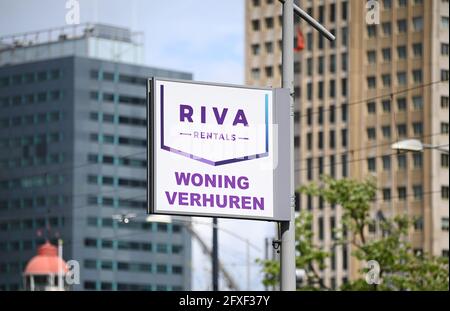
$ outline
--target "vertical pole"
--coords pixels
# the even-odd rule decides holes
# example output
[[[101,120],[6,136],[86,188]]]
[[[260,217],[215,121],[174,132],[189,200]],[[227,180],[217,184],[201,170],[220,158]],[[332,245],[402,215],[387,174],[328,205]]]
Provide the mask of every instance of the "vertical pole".
[[[268,260],[269,258],[269,241],[267,237],[265,239],[265,247],[264,251],[265,256],[265,260]],[[265,285],[264,286],[265,291],[268,291],[268,287],[269,286]]]
[[[213,229],[212,254],[212,285],[213,291],[218,291],[219,289],[219,282],[218,251],[218,232],[217,225],[218,227],[218,222],[216,217],[214,217],[213,220],[213,226],[212,231]]]
[[[248,239],[246,239],[246,261],[247,269],[246,273],[247,283],[247,290],[250,291],[250,270],[251,266],[250,259],[250,243]]]
[[[58,288],[61,292],[62,291],[64,290],[63,281],[63,270],[64,268],[62,267],[63,253],[63,243],[62,239],[58,239],[58,256],[60,260],[58,262]]]
[[[283,0],[283,17],[282,40],[282,87],[290,90],[291,97],[290,98],[291,115],[290,124],[290,158],[291,170],[290,174],[291,212],[290,221],[285,221],[281,222],[281,256],[280,260],[281,276],[281,291],[293,291],[296,289],[295,280],[295,237],[294,214],[295,195],[294,180],[294,102],[293,98],[294,88],[294,56],[293,52],[294,48],[294,4],[293,0]]]

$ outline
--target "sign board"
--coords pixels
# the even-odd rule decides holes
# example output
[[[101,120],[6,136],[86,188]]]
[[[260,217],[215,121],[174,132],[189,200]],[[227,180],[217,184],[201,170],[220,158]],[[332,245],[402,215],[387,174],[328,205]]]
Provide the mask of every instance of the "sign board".
[[[256,88],[153,78],[148,81],[148,195],[149,213],[158,214],[221,217],[281,221],[290,219],[290,195],[289,126],[290,110],[288,89]]]

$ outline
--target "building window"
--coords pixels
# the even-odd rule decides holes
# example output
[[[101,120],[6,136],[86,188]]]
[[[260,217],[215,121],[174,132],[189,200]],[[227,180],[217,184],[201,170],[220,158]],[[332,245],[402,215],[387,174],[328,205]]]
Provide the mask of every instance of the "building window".
[[[318,97],[319,99],[323,99],[324,95],[324,83],[323,81],[319,81],[318,84]]]
[[[258,68],[253,68],[251,71],[251,73],[252,79],[257,80],[260,78],[260,69]]]
[[[372,127],[371,128],[367,128],[367,136],[369,140],[375,140],[376,138],[376,129]]]
[[[331,98],[335,98],[336,88],[335,86],[336,84],[334,79],[330,79],[332,80],[329,80],[329,97]]]
[[[449,79],[449,70],[443,69],[441,71],[441,81],[448,81]]]
[[[406,59],[407,57],[407,51],[406,46],[398,46],[397,49],[398,58],[401,59]]]
[[[449,155],[444,153],[442,153],[441,156],[441,167],[445,168],[449,168]]]
[[[308,51],[312,51],[313,47],[313,33],[309,32],[309,34],[308,32],[306,36],[307,38],[307,49]]]
[[[449,107],[449,97],[447,96],[441,96],[441,108],[444,109],[448,109]]]
[[[368,25],[367,28],[367,34],[369,38],[377,37],[376,36],[376,25]]]
[[[447,217],[442,217],[441,220],[441,227],[442,231],[444,231],[448,232],[449,230],[449,218]]]
[[[449,28],[449,17],[447,16],[441,16],[441,27],[447,29]]]
[[[348,16],[348,5],[347,1],[345,1],[341,3],[341,12],[342,20],[347,20]]]
[[[413,70],[413,79],[414,83],[418,84],[421,83],[422,83],[422,70],[418,69],[417,70]]]
[[[348,66],[347,53],[342,53],[341,56],[341,67],[342,71],[347,71]]]
[[[341,137],[342,147],[345,147],[343,148],[347,147],[347,129],[342,129],[341,132]]]
[[[389,126],[382,126],[382,134],[385,139],[390,139],[391,137],[391,127]]]
[[[341,32],[342,40],[342,44],[343,46],[347,46],[348,44],[348,28],[346,27],[342,27]]]
[[[385,22],[383,23],[382,24],[383,34],[386,36],[390,36],[392,32],[391,22]]]
[[[274,21],[272,17],[266,17],[265,20],[265,25],[267,29],[272,29],[274,25]]]
[[[419,218],[415,219],[414,224],[414,230],[417,231],[422,231],[423,229],[423,217],[417,217]]]
[[[318,37],[318,49],[321,50],[324,48],[324,36],[320,35]]]
[[[413,102],[413,106],[415,110],[421,110],[423,107],[423,97],[421,96],[413,96],[412,100]]]
[[[390,87],[391,85],[391,75],[389,74],[383,74],[382,77],[383,86],[386,87]]]
[[[413,164],[414,168],[418,169],[422,168],[423,164],[423,157],[421,153],[414,153],[413,156]]]
[[[343,96],[347,96],[347,80],[346,78],[342,78],[341,81],[341,95]]]
[[[252,1],[253,5],[253,6],[257,7],[260,6],[260,0],[254,0]]]
[[[335,21],[336,6],[335,3],[331,3],[333,4],[330,4],[329,15],[329,21],[332,23],[336,22]]]
[[[407,191],[406,187],[398,187],[397,189],[398,193],[398,197],[399,201],[403,201],[406,200],[407,196]]]
[[[342,170],[342,177],[347,177],[348,175],[348,170],[347,155],[345,154],[341,156]]]
[[[335,147],[335,132],[334,130],[330,130],[329,133],[329,147],[332,149],[336,148]]]
[[[255,55],[259,55],[260,51],[260,45],[258,44],[252,44],[251,46],[252,54]]]
[[[386,155],[382,157],[383,169],[385,171],[390,171],[391,169],[391,157],[388,155]]]
[[[397,133],[399,137],[406,137],[407,135],[407,125],[405,124],[398,124],[397,127]]]
[[[307,108],[307,114],[306,112],[307,119],[307,123],[310,127],[311,126],[313,121],[313,117],[312,108]]]
[[[318,132],[318,149],[323,149],[324,144],[323,139],[323,132],[319,131],[321,132]]]
[[[294,73],[298,74],[299,73],[301,72],[301,63],[297,61],[295,62],[294,63]]]
[[[391,201],[391,189],[389,188],[383,188],[382,192],[383,194],[383,201],[387,202]]]
[[[443,134],[448,135],[449,133],[449,123],[447,122],[441,122],[441,134]]]
[[[310,132],[308,132],[306,138],[307,136],[307,150],[312,150],[313,146],[313,134]]]
[[[449,44],[447,43],[441,43],[441,55],[446,56],[450,55],[449,54]]]
[[[266,66],[265,69],[265,73],[267,78],[271,78],[273,75],[273,67],[271,66]]]
[[[368,77],[367,78],[367,85],[369,89],[375,89],[376,87],[376,77],[372,76]]]
[[[329,63],[329,69],[330,73],[335,73],[336,69],[336,55],[332,54],[331,56],[330,54]]]
[[[252,20],[252,27],[253,31],[259,31],[260,29],[260,21],[258,20]]]
[[[397,107],[398,111],[406,111],[407,107],[407,103],[406,98],[402,97],[397,99]]]
[[[404,86],[407,85],[407,76],[406,72],[398,72],[397,75],[398,85]]]
[[[335,105],[330,105],[328,113],[329,113],[329,122],[333,124],[334,122],[335,124]]]
[[[367,52],[367,59],[369,64],[375,64],[376,62],[376,51],[372,50]]]
[[[368,102],[367,105],[367,113],[370,114],[376,114],[377,112],[377,106],[375,102]]]
[[[407,166],[407,159],[405,154],[399,154],[398,156],[397,154],[398,169],[401,170],[405,170]]]
[[[341,118],[342,122],[347,122],[348,118],[348,105],[345,103],[344,102],[341,106]]]
[[[324,237],[324,224],[323,217],[318,217],[318,226],[319,236],[319,240],[323,241]]]
[[[323,124],[324,116],[323,118],[324,114],[324,110],[322,106],[321,105],[318,109],[318,124],[321,125]]]
[[[273,43],[270,41],[266,42],[265,43],[265,49],[268,54],[274,53],[273,52]]]
[[[445,200],[449,200],[449,186],[441,186],[441,198]]]
[[[334,178],[336,174],[335,173],[335,157],[336,156],[332,155],[330,157],[330,173],[331,177],[333,177]]]
[[[407,31],[407,20],[405,19],[400,19],[402,20],[398,20],[397,23],[398,32],[401,33],[406,33]]]
[[[420,16],[416,17],[413,17],[413,27],[414,31],[419,31],[423,30],[423,18]]]
[[[417,43],[413,44],[413,53],[415,57],[421,57],[423,53],[423,48],[422,43]]]
[[[407,0],[398,0],[398,6],[401,7],[406,7],[407,5]]]
[[[390,62],[391,60],[391,49],[389,48],[383,48],[382,50],[382,54],[384,62]]]
[[[311,82],[308,82],[307,85],[307,99],[311,101],[313,97],[313,86]]]
[[[413,125],[413,129],[414,135],[419,136],[421,136],[423,133],[423,126],[422,122],[414,122]]]
[[[371,172],[375,172],[376,170],[376,158],[368,158],[367,162],[368,166],[368,171]]]
[[[313,160],[312,158],[308,158],[307,161],[307,178],[308,180],[312,180],[313,178]]]
[[[318,74],[323,74],[324,70],[324,57],[322,56],[321,55],[318,59]]]
[[[383,100],[382,103],[383,112],[388,113],[390,113],[391,109],[391,104],[390,100]]]
[[[423,196],[423,189],[422,185],[413,185],[413,193],[414,199],[418,201],[422,200]]]
[[[318,172],[320,178],[323,175],[324,171],[324,164],[323,157],[319,157],[318,160]],[[321,197],[319,197],[319,208],[322,209],[323,207],[323,198]]]

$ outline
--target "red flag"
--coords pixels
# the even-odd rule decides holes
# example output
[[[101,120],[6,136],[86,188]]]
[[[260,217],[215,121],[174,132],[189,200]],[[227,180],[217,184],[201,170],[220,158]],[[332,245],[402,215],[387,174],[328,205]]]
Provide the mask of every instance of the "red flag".
[[[297,44],[295,48],[293,49],[297,52],[298,52],[302,51],[305,47],[304,37],[302,32],[300,28],[298,28],[297,31]]]

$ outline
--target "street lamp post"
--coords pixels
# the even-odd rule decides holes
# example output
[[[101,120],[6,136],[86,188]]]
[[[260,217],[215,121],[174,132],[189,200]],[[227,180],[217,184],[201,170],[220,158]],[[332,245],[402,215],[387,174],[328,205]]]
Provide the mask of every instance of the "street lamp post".
[[[218,258],[218,232],[217,228],[218,224],[218,221],[216,217],[213,218],[212,237],[212,285],[213,291],[218,291],[219,289],[219,277]]]
[[[322,25],[310,16],[295,4],[293,0],[279,0],[283,5],[282,50],[282,87],[290,90],[290,102],[291,115],[290,122],[290,161],[291,166],[290,183],[291,205],[291,216],[289,221],[284,221],[280,223],[281,233],[281,259],[280,263],[281,277],[281,291],[294,291],[296,287],[295,247],[295,192],[294,163],[295,159],[294,148],[294,54],[293,56],[294,48],[293,44],[294,36],[294,13],[304,20],[328,39],[332,41],[336,38]]]

